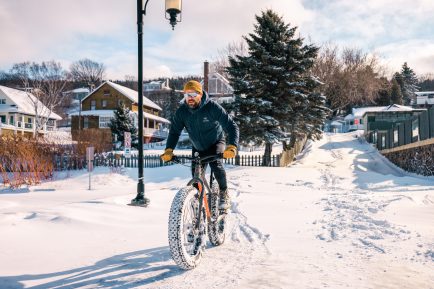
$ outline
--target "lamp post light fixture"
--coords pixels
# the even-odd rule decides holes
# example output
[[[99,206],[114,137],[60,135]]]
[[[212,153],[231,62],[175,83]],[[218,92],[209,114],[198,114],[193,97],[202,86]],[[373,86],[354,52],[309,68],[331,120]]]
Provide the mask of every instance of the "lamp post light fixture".
[[[143,152],[143,79],[143,15],[146,15],[146,8],[149,0],[146,0],[144,7],[143,4],[143,0],[137,0],[137,16],[138,48],[138,173],[137,196],[131,201],[130,205],[147,207],[150,201],[149,198],[145,197],[144,189],[143,170],[144,163]],[[165,0],[166,17],[169,21],[173,31],[176,23],[181,21],[181,4],[182,0]]]

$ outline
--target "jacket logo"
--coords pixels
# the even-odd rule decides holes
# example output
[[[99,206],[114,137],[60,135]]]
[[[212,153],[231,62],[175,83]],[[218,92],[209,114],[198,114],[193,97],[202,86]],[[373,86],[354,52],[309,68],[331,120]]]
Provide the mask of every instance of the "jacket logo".
[[[209,119],[206,117],[204,117],[203,120],[204,124],[206,122],[209,122]]]

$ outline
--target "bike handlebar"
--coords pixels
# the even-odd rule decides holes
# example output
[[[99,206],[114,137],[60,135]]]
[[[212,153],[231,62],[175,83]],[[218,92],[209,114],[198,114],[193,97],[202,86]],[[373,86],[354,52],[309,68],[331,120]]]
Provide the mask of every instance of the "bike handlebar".
[[[194,161],[195,160],[201,162],[205,162],[203,161],[210,162],[220,159],[223,159],[223,153],[220,153],[218,154],[202,157],[197,157],[179,156],[174,155],[171,161],[173,161],[175,162],[180,159],[185,159]]]

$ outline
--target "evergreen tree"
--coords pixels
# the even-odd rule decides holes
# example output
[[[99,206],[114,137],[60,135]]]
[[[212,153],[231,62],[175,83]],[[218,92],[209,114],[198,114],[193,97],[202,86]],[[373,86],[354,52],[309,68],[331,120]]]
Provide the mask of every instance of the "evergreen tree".
[[[376,103],[379,105],[383,106],[387,106],[392,104],[391,94],[392,90],[392,87],[391,82],[388,81],[387,78],[383,77],[381,79],[382,83],[382,87],[381,88],[378,92],[378,96],[376,100]]]
[[[132,114],[128,108],[123,105],[117,107],[117,108],[114,112],[115,117],[110,121],[109,127],[111,128],[112,134],[116,136],[117,141],[120,141],[123,146],[124,140],[124,132],[131,132],[131,138],[132,146],[137,148],[138,140],[138,132],[133,119]]]
[[[391,93],[390,93],[391,101],[394,105],[395,104],[401,105],[403,100],[402,99],[401,87],[399,84],[398,80],[394,77],[392,80]]]
[[[411,104],[411,100],[415,98],[415,94],[418,90],[417,84],[418,82],[416,75],[413,70],[409,67],[408,68],[407,62],[405,62],[402,67],[400,74],[399,85],[400,83],[403,100],[404,105],[409,105]]]
[[[176,111],[180,105],[181,100],[182,102],[183,96],[183,95],[179,93],[178,94],[174,88],[171,89],[169,96],[168,101],[165,106],[166,116],[167,119],[171,119],[175,114]]]
[[[303,39],[295,37],[296,28],[284,23],[281,17],[271,10],[267,10],[256,18],[254,33],[250,33],[248,37],[244,37],[248,45],[249,51],[247,56],[228,57],[230,65],[227,69],[231,83],[235,91],[235,101],[228,108],[233,114],[240,128],[241,143],[246,144],[266,144],[265,160],[270,160],[272,144],[278,141],[290,140],[289,146],[284,143],[284,149],[291,149],[299,138],[306,135],[310,138],[315,138],[319,136],[328,110],[324,105],[324,97],[315,91],[320,82],[315,78],[309,75],[319,48],[312,45],[303,45]]]

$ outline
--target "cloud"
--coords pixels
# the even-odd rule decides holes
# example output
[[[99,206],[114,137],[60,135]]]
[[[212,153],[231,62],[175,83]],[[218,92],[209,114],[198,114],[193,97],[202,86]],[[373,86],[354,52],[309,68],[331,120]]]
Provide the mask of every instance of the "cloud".
[[[400,70],[405,61],[415,72],[415,73],[420,75],[434,72],[433,71],[434,63],[434,42],[423,39],[415,39],[410,42],[396,42],[387,44],[377,48],[376,52],[386,60],[385,64],[391,69],[391,74]]]
[[[361,48],[367,51],[379,51],[393,65],[407,59],[409,63],[413,63],[416,71],[426,71],[434,53],[430,53],[425,47],[432,47],[434,36],[432,32],[434,7],[431,0],[368,0],[364,1],[348,0],[332,0],[328,1],[312,0],[222,0],[215,1],[183,0],[182,22],[177,24],[173,32],[164,15],[164,1],[150,0],[148,6],[148,12],[144,19],[144,78],[150,78],[162,75],[202,74],[203,60],[212,60],[219,50],[254,30],[255,16],[265,9],[272,9],[281,15],[286,22],[299,27],[299,33],[318,45],[328,41],[341,45]],[[23,0],[0,0],[0,34],[3,40],[0,52],[0,69],[8,69],[14,63],[27,60],[38,61],[55,59],[65,63],[66,67],[73,61],[86,57],[106,64],[108,78],[123,78],[126,74],[137,76],[137,51],[136,12],[135,1],[115,0],[76,0],[72,1],[44,0],[33,1]],[[409,55],[407,48],[411,48],[414,54]],[[424,39],[423,46],[420,46],[420,39]]]

